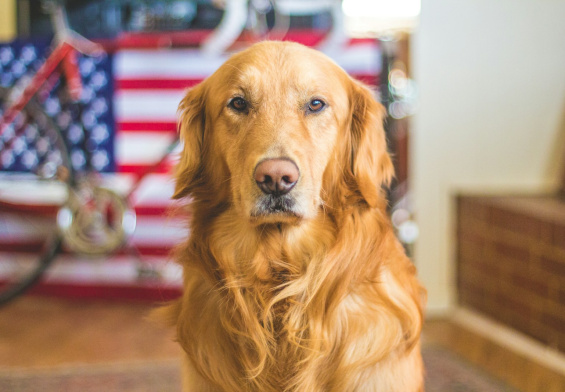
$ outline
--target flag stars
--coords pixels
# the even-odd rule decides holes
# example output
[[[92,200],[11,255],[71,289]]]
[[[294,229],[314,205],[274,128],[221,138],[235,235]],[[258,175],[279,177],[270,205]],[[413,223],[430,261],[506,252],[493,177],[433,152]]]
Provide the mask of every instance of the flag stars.
[[[14,76],[16,79],[21,77],[26,71],[26,67],[24,63],[21,61],[17,60],[13,62],[12,61],[12,65],[10,71]]]
[[[84,125],[85,129],[89,130],[93,128],[97,123],[97,117],[94,111],[92,110],[86,110],[82,113],[81,118],[82,124]]]
[[[98,90],[107,85],[107,80],[106,76],[103,72],[99,71],[93,74],[91,78],[91,82],[90,85],[96,90]]]
[[[76,145],[82,141],[84,137],[84,133],[81,127],[76,124],[72,124],[69,128],[67,134],[67,138],[71,143]]]
[[[37,165],[39,161],[38,156],[35,150],[33,149],[27,149],[22,155],[21,161],[24,166],[29,170],[30,170],[34,169]]]
[[[71,163],[74,169],[81,169],[85,167],[87,161],[84,152],[80,150],[73,150],[71,154]]]
[[[20,156],[27,147],[27,144],[24,139],[23,137],[17,137],[12,144],[12,150],[16,156]]]
[[[50,97],[48,98],[47,98],[44,104],[45,111],[46,111],[49,116],[55,116],[60,110],[60,104],[58,99],[54,97]]]
[[[72,121],[72,117],[70,113],[67,111],[61,111],[57,116],[57,124],[61,129],[65,129],[68,128]]]
[[[90,137],[95,143],[100,144],[104,142],[109,139],[109,134],[108,127],[104,124],[99,124],[95,126],[91,132]]]
[[[40,156],[44,156],[49,150],[51,144],[48,138],[46,137],[41,137],[36,143],[36,147],[37,151]]]
[[[20,57],[26,66],[30,64],[32,62],[37,59],[37,54],[36,50],[33,46],[29,45],[27,45],[22,48]]]
[[[10,150],[4,150],[0,155],[0,163],[1,161],[3,167],[6,168],[10,168],[14,165],[15,161],[14,151]]]
[[[108,110],[108,106],[106,101],[104,98],[100,97],[95,99],[94,100],[91,106],[92,110],[94,110],[95,115],[99,116],[104,114]]]
[[[30,117],[20,114],[5,130],[4,134],[0,136],[0,145],[4,145],[5,141],[14,139],[16,133],[21,131],[21,135],[12,142],[10,148],[0,154],[0,170],[21,171],[34,171],[47,164],[61,165],[66,158],[58,149],[62,144],[52,126],[59,128],[69,151],[70,164],[77,170],[93,169],[106,171],[112,169],[113,155],[113,119],[111,115],[111,102],[112,92],[110,56],[91,57],[79,55],[78,64],[83,86],[79,104],[68,102],[61,93],[65,84],[58,81],[52,90],[45,95],[38,95],[46,115]],[[35,71],[45,62],[45,54],[49,52],[47,46],[28,43],[15,42],[15,43],[0,45],[0,85],[7,88],[18,85],[18,80],[27,74]]]
[[[15,79],[14,78],[12,74],[8,73],[2,73],[0,76],[0,85],[3,87],[9,87],[13,84]]]
[[[95,91],[88,85],[83,85],[83,87],[80,99],[81,102],[86,103],[91,102],[92,100],[96,95]]]
[[[108,165],[110,162],[108,155],[105,151],[101,150],[97,150],[99,151],[94,152],[91,159],[91,162],[95,169],[100,171],[105,169]]]
[[[2,46],[4,47],[0,47],[0,65],[5,66],[9,64],[14,58],[14,53],[12,48],[8,46]]]
[[[92,73],[96,68],[94,62],[92,58],[87,58],[83,57],[79,62],[79,71],[81,75],[83,78],[91,75]]]

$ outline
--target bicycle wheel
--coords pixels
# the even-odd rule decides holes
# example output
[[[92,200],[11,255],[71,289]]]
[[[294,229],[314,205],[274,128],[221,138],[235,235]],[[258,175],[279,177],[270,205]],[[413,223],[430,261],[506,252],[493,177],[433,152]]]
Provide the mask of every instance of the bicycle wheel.
[[[0,137],[0,306],[21,294],[38,280],[61,249],[61,236],[57,227],[57,212],[62,204],[67,200],[73,173],[66,145],[60,130],[44,111],[42,106],[33,98],[24,109]],[[0,116],[6,108],[9,91],[0,87]]]

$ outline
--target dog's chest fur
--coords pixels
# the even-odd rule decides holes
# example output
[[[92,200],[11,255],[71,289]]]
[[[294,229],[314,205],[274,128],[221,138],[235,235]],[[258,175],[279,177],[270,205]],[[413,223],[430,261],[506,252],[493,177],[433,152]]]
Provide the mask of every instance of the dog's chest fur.
[[[179,318],[179,339],[197,371],[224,391],[245,392],[315,391],[342,390],[343,385],[358,386],[369,373],[362,373],[385,354],[402,348],[411,336],[415,336],[416,324],[409,330],[403,327],[404,313],[385,306],[385,302],[411,305],[406,294],[398,294],[398,288],[389,292],[399,297],[388,299],[385,284],[359,283],[357,276],[376,276],[380,270],[379,251],[393,237],[372,237],[362,234],[366,227],[373,227],[372,233],[378,233],[383,229],[370,224],[373,213],[348,217],[348,224],[337,225],[334,219],[321,215],[307,227],[291,230],[281,230],[276,227],[264,227],[254,231],[244,231],[228,217],[207,223],[209,230],[200,230],[205,224],[197,220],[191,238],[183,249],[183,259],[186,263],[185,280],[184,311]],[[370,294],[358,294],[362,287],[371,291],[372,303],[365,309],[365,300]],[[352,287],[356,287],[356,300],[346,302]],[[352,260],[365,261],[363,265],[352,265]],[[348,363],[358,363],[353,371]],[[336,228],[342,226],[348,229],[341,232]]]
[[[296,363],[305,357],[304,347],[295,339],[308,339],[307,316],[304,310],[304,292],[285,293],[285,289],[303,279],[308,265],[313,257],[322,257],[306,251],[301,241],[306,239],[301,238],[290,241],[283,231],[275,227],[269,227],[259,231],[259,240],[254,253],[234,254],[235,259],[239,261],[238,268],[240,277],[231,290],[224,291],[222,301],[234,304],[232,318],[242,328],[249,328],[253,323],[257,327],[256,331],[266,339],[267,356],[264,371],[254,380],[262,385],[264,391],[275,391],[286,390],[289,382],[298,371]],[[253,356],[246,341],[232,335],[234,347],[239,352],[238,356]],[[226,260],[217,260],[218,265],[227,265]],[[325,252],[325,247],[316,247],[318,252]],[[243,314],[249,312],[252,316],[246,320]],[[249,375],[241,374],[241,380]]]

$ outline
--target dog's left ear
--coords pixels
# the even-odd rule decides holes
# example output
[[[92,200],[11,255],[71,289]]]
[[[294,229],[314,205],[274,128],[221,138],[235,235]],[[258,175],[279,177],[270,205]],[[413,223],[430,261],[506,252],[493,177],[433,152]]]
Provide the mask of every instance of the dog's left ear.
[[[352,81],[351,104],[351,164],[353,175],[359,191],[367,203],[372,207],[378,206],[382,196],[382,186],[389,186],[394,175],[394,168],[387,150],[386,140],[383,123],[386,112],[385,108],[375,100],[371,91],[360,82]]]
[[[202,161],[203,137],[205,125],[204,120],[205,82],[203,82],[190,90],[179,104],[178,111],[180,116],[178,124],[180,140],[183,142],[183,150],[179,161],[176,166],[176,183],[173,198],[179,199],[188,195],[198,181],[198,178],[202,169]]]

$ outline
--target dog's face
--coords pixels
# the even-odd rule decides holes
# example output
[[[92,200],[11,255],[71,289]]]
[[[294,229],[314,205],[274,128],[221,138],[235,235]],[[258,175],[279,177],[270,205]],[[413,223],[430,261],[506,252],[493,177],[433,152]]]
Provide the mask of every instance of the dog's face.
[[[177,170],[176,198],[195,192],[198,187],[205,189],[210,199],[229,200],[232,207],[253,223],[297,222],[315,217],[323,204],[330,206],[338,201],[329,201],[335,187],[348,187],[350,192],[359,194],[371,206],[379,199],[381,183],[390,180],[392,167],[387,153],[381,124],[381,108],[372,98],[366,88],[355,82],[338,66],[322,54],[297,44],[268,42],[256,45],[232,57],[210,77],[189,92],[179,107],[181,114],[181,137],[184,142],[184,149]]]

